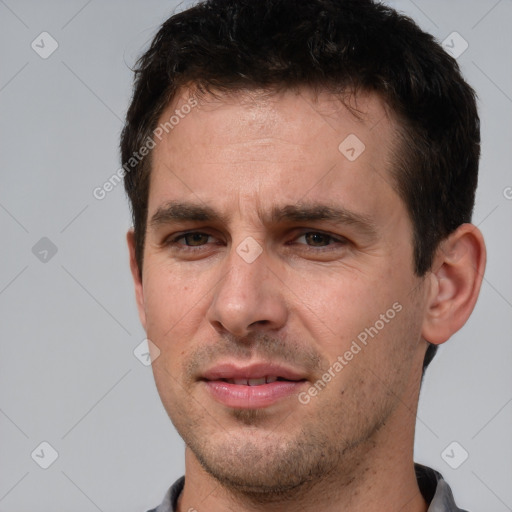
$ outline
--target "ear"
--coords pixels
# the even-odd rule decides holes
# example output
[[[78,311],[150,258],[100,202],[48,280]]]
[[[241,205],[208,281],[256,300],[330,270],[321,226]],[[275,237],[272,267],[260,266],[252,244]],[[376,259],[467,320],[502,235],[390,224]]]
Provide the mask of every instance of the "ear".
[[[142,279],[138,264],[135,255],[135,241],[134,230],[130,229],[127,233],[127,242],[129,251],[130,267],[135,288],[136,301],[140,320],[145,331],[146,329],[146,319],[144,299]]]
[[[478,228],[471,224],[463,224],[442,242],[437,250],[429,279],[431,285],[428,292],[428,296],[422,330],[422,337],[433,344],[440,344],[446,341],[465,324],[474,308],[479,294],[486,262],[486,249],[482,234]]]

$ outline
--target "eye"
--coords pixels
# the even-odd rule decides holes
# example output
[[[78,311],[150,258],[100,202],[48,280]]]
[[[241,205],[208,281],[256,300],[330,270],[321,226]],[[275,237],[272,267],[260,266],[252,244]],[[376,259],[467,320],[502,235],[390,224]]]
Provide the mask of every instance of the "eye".
[[[333,238],[323,233],[315,232],[307,232],[298,239],[304,238],[304,239],[308,245],[319,247],[317,246],[326,246]]]
[[[214,237],[206,233],[200,232],[186,232],[174,237],[170,237],[164,241],[163,245],[170,246],[174,247],[178,249],[188,250],[188,247],[192,248],[197,247],[201,247],[207,245],[210,239],[214,239]]]
[[[174,241],[175,242],[182,240],[186,243],[180,245],[195,246],[200,246],[206,244],[211,235],[207,235],[209,234],[198,232],[189,232],[191,233],[186,233],[175,238]]]
[[[298,243],[302,243],[301,240],[304,240],[305,244],[311,247],[326,247],[333,244],[333,242],[339,243],[343,244],[348,242],[342,238],[336,238],[328,234],[321,232],[306,232],[300,236],[296,239]]]

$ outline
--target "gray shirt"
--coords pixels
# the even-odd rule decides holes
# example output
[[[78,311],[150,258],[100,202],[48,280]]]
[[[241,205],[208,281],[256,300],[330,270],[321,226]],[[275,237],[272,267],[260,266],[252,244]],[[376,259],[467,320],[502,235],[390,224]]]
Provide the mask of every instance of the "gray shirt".
[[[419,464],[415,464],[416,476],[421,493],[429,505],[428,512],[468,512],[458,508],[455,503],[451,489],[440,473],[428,467]],[[185,478],[183,475],[169,488],[161,504],[148,512],[176,512],[176,507],[178,498],[184,486]]]

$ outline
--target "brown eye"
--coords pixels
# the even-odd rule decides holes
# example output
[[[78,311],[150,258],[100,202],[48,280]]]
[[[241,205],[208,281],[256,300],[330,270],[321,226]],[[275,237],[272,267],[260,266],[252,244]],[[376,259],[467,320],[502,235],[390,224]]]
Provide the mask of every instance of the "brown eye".
[[[308,245],[319,247],[317,246],[323,246],[328,245],[331,240],[332,242],[332,237],[328,235],[323,233],[314,232],[310,232],[303,235]]]
[[[186,242],[182,245],[193,246],[199,246],[203,245],[207,243],[210,237],[208,234],[197,232],[193,232],[182,235],[176,239],[176,243],[179,240],[183,240]]]

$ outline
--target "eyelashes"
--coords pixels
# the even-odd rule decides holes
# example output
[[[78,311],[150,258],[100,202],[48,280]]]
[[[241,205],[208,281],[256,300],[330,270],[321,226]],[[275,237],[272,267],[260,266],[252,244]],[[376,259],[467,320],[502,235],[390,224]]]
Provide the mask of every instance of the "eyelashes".
[[[347,245],[349,243],[346,238],[332,235],[322,231],[303,231],[293,238],[292,241],[286,243],[287,246],[302,246],[307,249],[320,250]],[[207,243],[211,239],[216,239],[214,236],[202,231],[189,231],[175,236],[168,237],[162,245],[170,247],[177,250],[186,251],[197,251],[204,250],[207,246],[220,245],[224,243],[218,240],[214,243]],[[302,239],[305,243],[298,242]]]

